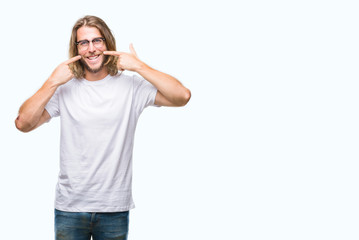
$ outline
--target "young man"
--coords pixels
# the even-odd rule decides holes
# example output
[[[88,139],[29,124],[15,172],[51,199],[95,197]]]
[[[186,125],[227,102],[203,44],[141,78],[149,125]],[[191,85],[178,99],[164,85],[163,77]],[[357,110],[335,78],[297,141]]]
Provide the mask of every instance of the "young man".
[[[86,16],[77,21],[72,31],[69,51],[70,59],[59,65],[39,90],[21,106],[18,117],[15,121],[16,126],[20,131],[28,132],[47,122],[53,117],[61,116],[60,171],[56,189],[55,212],[55,230],[56,240],[64,239],[89,240],[92,236],[94,240],[113,239],[127,239],[129,210],[134,207],[131,190],[132,170],[132,154],[136,124],[139,117],[144,108],[151,105],[162,106],[183,106],[189,101],[191,94],[178,80],[166,74],[153,69],[139,59],[132,45],[130,45],[130,53],[116,51],[116,45],[114,37],[105,22],[96,16]],[[135,71],[143,77],[126,75],[123,70]]]

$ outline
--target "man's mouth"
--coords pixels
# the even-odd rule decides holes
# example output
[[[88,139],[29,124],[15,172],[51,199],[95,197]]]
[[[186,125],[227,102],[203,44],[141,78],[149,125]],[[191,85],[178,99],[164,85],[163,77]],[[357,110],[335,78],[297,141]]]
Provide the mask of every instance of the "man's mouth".
[[[97,59],[100,55],[96,55],[92,56],[86,57],[88,60],[93,61]]]
[[[97,52],[99,53],[91,53],[93,54],[88,56],[84,55],[83,54],[83,59],[82,57],[81,61],[86,69],[90,72],[95,73],[99,72],[102,68],[104,64],[104,60],[106,59],[106,55],[105,57],[102,52]]]

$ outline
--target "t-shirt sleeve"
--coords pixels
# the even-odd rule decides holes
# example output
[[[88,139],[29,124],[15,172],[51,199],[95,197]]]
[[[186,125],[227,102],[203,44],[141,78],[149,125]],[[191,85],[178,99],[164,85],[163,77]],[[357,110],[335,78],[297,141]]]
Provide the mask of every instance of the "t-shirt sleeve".
[[[135,106],[138,111],[142,112],[143,109],[149,106],[155,106],[159,107],[155,104],[156,93],[157,95],[157,89],[149,82],[143,78],[136,75],[133,75],[134,93],[134,100]]]
[[[51,118],[56,117],[58,117],[60,115],[59,106],[59,92],[60,88],[58,88],[45,107],[45,108],[51,117]]]

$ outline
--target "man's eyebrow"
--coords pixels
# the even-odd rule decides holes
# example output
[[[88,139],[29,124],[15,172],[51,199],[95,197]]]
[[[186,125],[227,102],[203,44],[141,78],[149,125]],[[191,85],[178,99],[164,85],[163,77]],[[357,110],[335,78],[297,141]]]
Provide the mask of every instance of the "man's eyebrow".
[[[78,42],[83,41],[91,41],[98,38],[104,38],[101,36],[97,37],[96,37],[91,40],[86,39],[80,40],[78,40]]]

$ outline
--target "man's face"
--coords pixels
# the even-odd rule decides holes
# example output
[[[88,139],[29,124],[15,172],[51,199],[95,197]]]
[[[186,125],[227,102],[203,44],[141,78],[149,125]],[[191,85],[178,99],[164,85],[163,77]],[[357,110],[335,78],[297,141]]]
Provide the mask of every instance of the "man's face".
[[[104,69],[103,66],[105,62],[105,57],[102,52],[107,50],[106,43],[100,44],[95,43],[91,42],[95,39],[103,37],[98,29],[94,27],[83,26],[77,30],[77,41],[80,42],[86,40],[89,42],[87,47],[82,45],[81,42],[78,46],[78,52],[82,57],[81,61],[84,65],[86,70],[91,73],[97,73]]]

